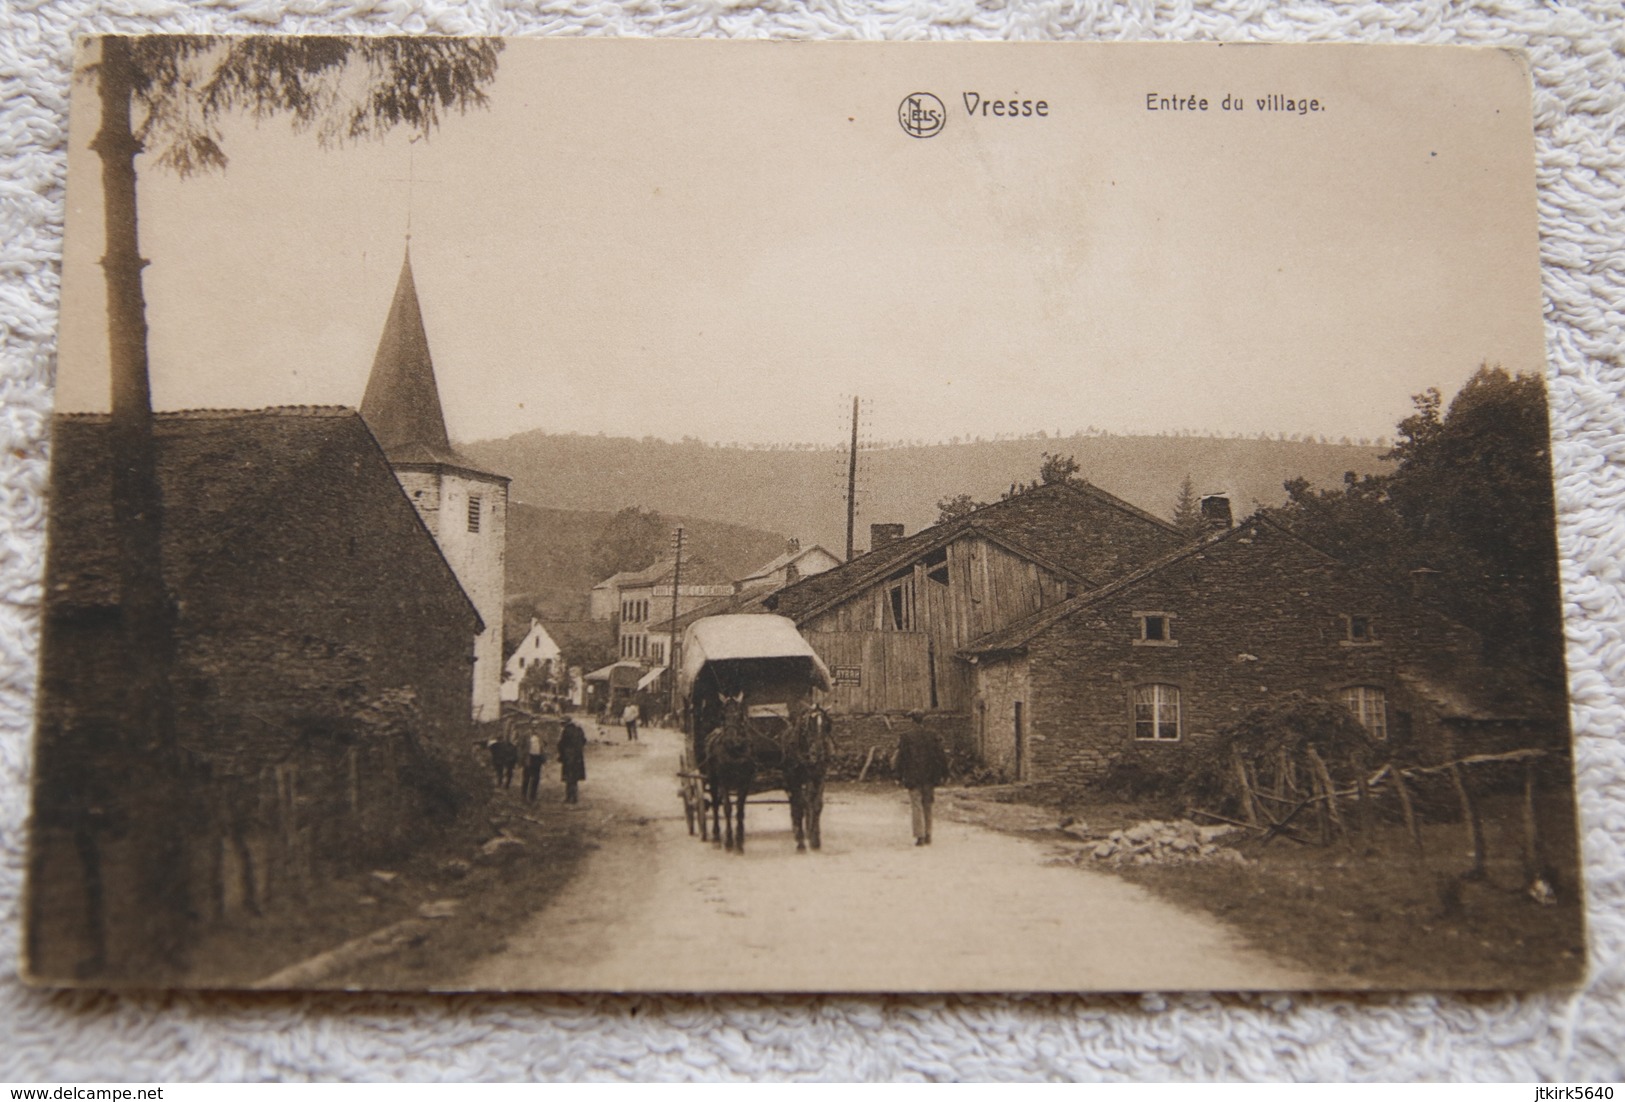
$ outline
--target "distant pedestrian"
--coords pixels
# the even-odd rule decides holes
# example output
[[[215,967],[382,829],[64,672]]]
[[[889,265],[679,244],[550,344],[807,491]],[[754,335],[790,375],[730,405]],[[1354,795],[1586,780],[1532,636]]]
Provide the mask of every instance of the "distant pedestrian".
[[[505,788],[511,787],[511,781],[518,755],[517,749],[512,743],[504,737],[491,739],[488,744],[490,756],[498,787]]]
[[[895,773],[900,784],[909,791],[913,832],[916,846],[930,845],[932,832],[932,811],[935,787],[947,779],[948,765],[941,743],[935,734],[926,728],[919,712],[910,715],[912,725],[902,733],[894,760]]]
[[[584,730],[572,719],[566,719],[557,746],[561,767],[561,776],[566,788],[564,802],[574,804],[578,802],[578,783],[586,778],[584,751],[587,739]]]
[[[533,727],[528,735],[522,785],[522,796],[528,802],[532,802],[537,798],[542,770],[546,760],[545,749],[541,733]]]
[[[621,720],[626,729],[628,741],[637,741],[637,731],[641,716],[640,710],[636,702],[629,702],[623,710]]]

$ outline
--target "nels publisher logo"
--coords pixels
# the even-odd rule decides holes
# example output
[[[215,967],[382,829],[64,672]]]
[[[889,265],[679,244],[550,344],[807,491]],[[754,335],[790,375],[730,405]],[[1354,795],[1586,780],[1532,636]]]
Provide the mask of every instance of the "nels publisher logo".
[[[903,99],[898,110],[899,122],[905,132],[916,138],[932,138],[943,129],[948,114],[941,100],[933,94],[925,92],[910,93]]]

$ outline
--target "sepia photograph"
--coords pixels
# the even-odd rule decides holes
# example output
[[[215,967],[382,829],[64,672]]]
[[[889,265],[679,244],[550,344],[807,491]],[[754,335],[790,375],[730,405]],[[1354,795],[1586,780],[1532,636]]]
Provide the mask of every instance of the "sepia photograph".
[[[1530,72],[1516,51],[1445,46],[677,41],[149,35],[85,39],[75,57],[22,960],[28,981],[47,987],[619,992],[1525,991],[1579,986],[1587,957],[1547,398]]]

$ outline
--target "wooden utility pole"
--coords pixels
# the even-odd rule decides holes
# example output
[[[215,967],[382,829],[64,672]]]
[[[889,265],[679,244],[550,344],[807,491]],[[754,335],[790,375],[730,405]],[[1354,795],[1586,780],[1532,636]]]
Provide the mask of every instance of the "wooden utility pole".
[[[845,557],[847,561],[852,561],[854,554],[855,519],[856,514],[855,503],[858,451],[859,397],[855,395],[852,402],[851,430],[846,500],[847,509],[846,526],[846,542]]]
[[[668,713],[675,715],[676,710],[677,656],[677,640],[681,570],[686,538],[684,527],[678,526],[673,532],[674,567],[669,638],[666,660],[668,683]]]

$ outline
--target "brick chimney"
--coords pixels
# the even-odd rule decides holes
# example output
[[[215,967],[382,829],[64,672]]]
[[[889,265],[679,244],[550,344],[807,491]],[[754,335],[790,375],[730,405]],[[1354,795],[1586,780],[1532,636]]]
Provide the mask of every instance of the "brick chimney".
[[[900,523],[871,523],[870,528],[870,551],[878,550],[891,543],[904,538],[905,532],[905,526]]]
[[[1227,532],[1233,525],[1233,521],[1230,501],[1225,494],[1212,494],[1201,497],[1200,508],[1204,529],[1210,533]]]
[[[787,539],[785,543],[785,553],[790,554],[796,554],[801,548],[799,538],[792,537]]]

